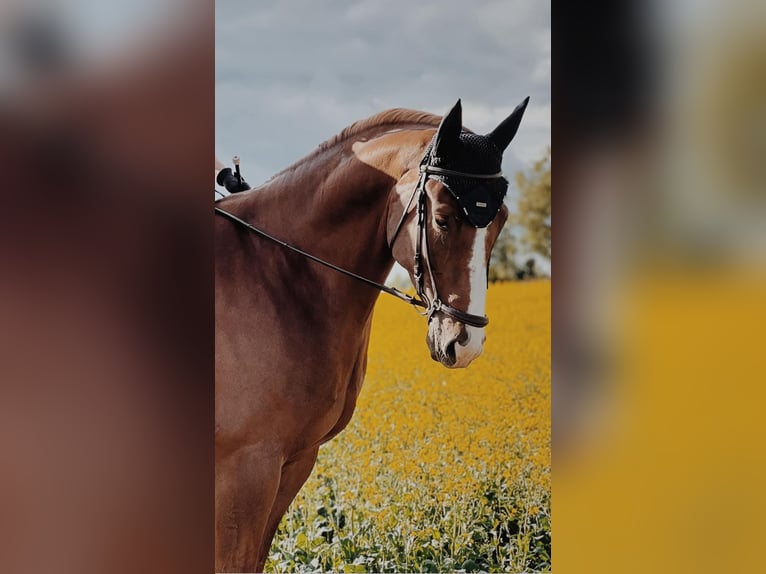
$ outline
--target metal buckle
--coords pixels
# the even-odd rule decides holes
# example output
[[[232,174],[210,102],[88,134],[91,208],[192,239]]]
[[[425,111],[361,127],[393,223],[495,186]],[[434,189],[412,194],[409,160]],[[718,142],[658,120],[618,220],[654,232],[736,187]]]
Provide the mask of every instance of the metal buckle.
[[[431,303],[428,309],[427,314],[427,319],[429,323],[435,313],[441,311],[442,307],[442,302],[436,297]]]

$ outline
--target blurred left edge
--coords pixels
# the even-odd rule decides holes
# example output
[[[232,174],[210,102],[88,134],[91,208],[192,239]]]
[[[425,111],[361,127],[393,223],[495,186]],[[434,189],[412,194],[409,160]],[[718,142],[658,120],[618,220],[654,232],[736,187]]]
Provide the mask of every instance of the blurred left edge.
[[[0,572],[211,572],[213,568],[213,339],[211,175],[214,133],[214,7],[212,1],[97,4],[64,0],[54,3],[5,2],[0,12],[0,152],[2,203],[0,210],[0,452]]]

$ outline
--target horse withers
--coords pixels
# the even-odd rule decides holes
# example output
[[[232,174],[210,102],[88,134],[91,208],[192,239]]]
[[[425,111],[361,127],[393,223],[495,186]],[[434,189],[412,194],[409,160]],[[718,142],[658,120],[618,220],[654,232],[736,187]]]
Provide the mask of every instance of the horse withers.
[[[502,202],[508,185],[500,172],[502,153],[517,132],[528,98],[489,135],[477,135],[462,128],[460,100],[444,118],[399,108],[357,122],[255,190],[227,197],[216,204],[229,215],[280,239],[272,242],[225,217],[216,218],[216,571],[233,572],[261,571],[282,515],[312,471],[319,446],[343,430],[351,418],[364,377],[373,309],[379,292],[367,283],[384,281],[396,260],[408,271],[426,312],[428,325],[427,344],[432,358],[449,368],[466,367],[481,353],[487,319],[484,315],[489,255],[509,212]],[[369,281],[365,284],[283,246],[292,245]]]

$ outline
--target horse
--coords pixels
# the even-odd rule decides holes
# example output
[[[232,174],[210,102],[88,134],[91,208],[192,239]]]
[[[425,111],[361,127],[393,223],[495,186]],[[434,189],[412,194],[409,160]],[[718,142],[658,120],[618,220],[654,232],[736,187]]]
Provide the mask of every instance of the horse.
[[[215,412],[215,545],[216,571],[261,572],[281,518],[313,469],[319,446],[343,431],[353,414],[363,381],[374,305],[395,260],[407,270],[419,297],[399,296],[424,307],[428,325],[426,342],[432,358],[449,368],[465,368],[481,354],[487,320],[484,315],[489,254],[509,214],[503,200],[508,184],[501,171],[502,154],[518,130],[528,97],[489,134],[481,136],[463,128],[460,99],[445,117],[404,109],[391,109],[355,123],[259,187],[216,201],[215,242],[216,393]]]

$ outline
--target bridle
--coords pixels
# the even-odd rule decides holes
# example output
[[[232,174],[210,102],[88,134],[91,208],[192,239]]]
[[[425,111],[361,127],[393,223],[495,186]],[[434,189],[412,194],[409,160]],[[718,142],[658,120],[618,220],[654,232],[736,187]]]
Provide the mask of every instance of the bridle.
[[[434,275],[432,271],[429,257],[426,218],[427,197],[426,184],[431,175],[443,176],[448,175],[469,179],[494,179],[503,177],[502,172],[487,174],[470,173],[446,169],[433,165],[434,157],[430,145],[420,165],[419,179],[405,207],[401,217],[388,243],[390,250],[403,225],[415,197],[417,194],[417,236],[415,246],[413,273],[417,297],[413,297],[394,288],[376,282],[335,265],[304,251],[273,236],[232,214],[218,207],[213,208],[216,214],[224,217],[248,230],[285,248],[338,272],[398,298],[414,306],[425,308],[423,314],[430,321],[435,313],[441,312],[466,325],[482,328],[488,324],[489,320],[486,316],[467,313],[459,310],[443,302],[439,297]],[[430,278],[432,298],[428,297],[425,288],[425,280],[423,272],[423,260]]]
[[[428,246],[428,237],[426,221],[426,207],[427,200],[426,185],[430,175],[449,175],[469,179],[494,179],[503,177],[502,171],[490,174],[478,174],[452,170],[443,168],[433,165],[434,157],[430,147],[420,164],[419,170],[420,174],[418,182],[389,241],[389,248],[393,249],[393,244],[408,213],[414,197],[418,195],[417,206],[417,234],[415,246],[413,273],[417,295],[425,309],[424,314],[429,322],[436,312],[441,312],[467,325],[482,328],[488,324],[489,320],[486,315],[476,315],[461,311],[443,302],[439,297],[434,274],[431,267]],[[423,260],[428,271],[433,297],[429,300],[425,288],[425,278],[423,272]]]

